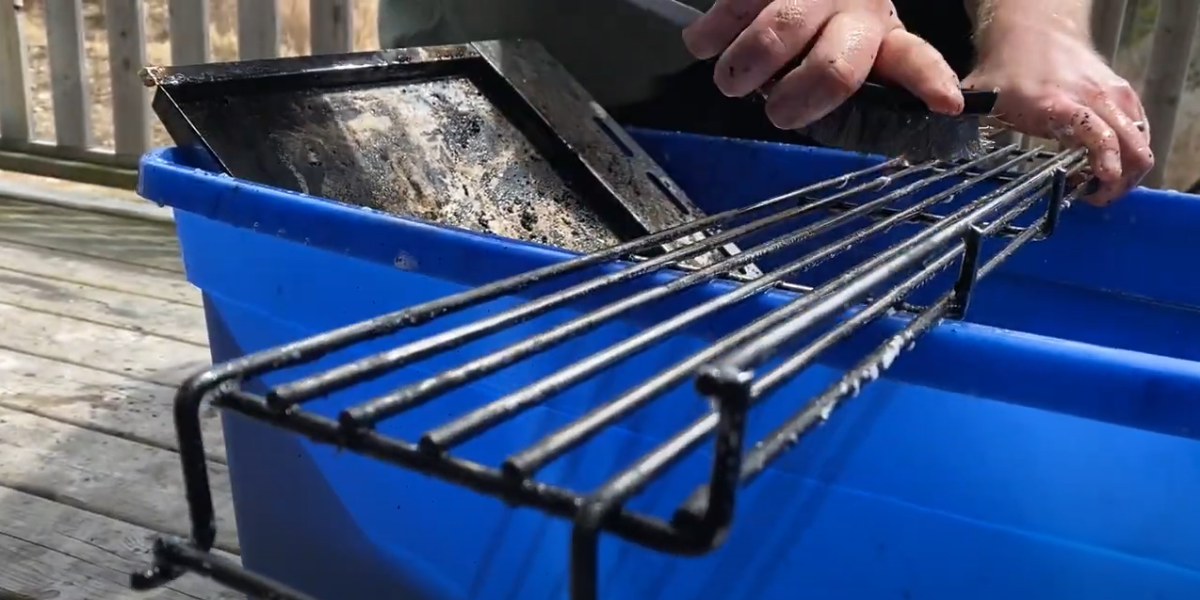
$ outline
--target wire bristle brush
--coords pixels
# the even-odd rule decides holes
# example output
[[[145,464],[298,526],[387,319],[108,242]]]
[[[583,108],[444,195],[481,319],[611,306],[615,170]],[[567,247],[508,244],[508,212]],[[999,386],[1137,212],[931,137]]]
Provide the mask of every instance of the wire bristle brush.
[[[831,113],[799,131],[820,144],[856,152],[904,158],[916,163],[934,159],[949,161],[970,158],[982,154],[988,142],[981,136],[982,124],[981,119],[991,113],[997,98],[996,92],[962,90],[965,103],[963,112],[954,116],[931,112],[919,98],[902,88],[868,82]],[[687,27],[704,14],[698,9],[675,0],[626,0],[631,3],[681,28]],[[760,102],[766,99],[761,91],[751,97]]]

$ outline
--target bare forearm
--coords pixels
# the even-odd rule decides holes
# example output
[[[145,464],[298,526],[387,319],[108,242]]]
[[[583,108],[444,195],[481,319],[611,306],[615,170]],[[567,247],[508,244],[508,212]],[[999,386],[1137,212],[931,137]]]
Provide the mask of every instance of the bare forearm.
[[[1092,0],[964,0],[968,11],[974,23],[976,44],[981,51],[986,51],[987,46],[994,43],[1002,43],[1008,32],[1014,29],[1049,31],[1086,39],[1090,36],[1090,19]]]

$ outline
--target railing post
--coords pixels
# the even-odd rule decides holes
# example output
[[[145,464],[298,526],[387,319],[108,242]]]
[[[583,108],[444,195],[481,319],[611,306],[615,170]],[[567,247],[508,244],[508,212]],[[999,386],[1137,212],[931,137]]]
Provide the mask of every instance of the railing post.
[[[92,147],[92,134],[90,124],[90,114],[91,104],[86,71],[81,0],[45,0],[45,11],[56,140],[59,146],[82,150]]]
[[[278,4],[278,0],[240,0],[237,4],[238,26],[238,51],[240,59],[247,60],[273,58],[278,56],[280,31]]]
[[[209,48],[209,27],[210,19],[209,0],[170,0],[168,5],[169,33],[172,61],[173,65],[201,64],[208,62]]]
[[[1092,36],[1098,52],[1111,64],[1115,61],[1121,37],[1121,32],[1124,25],[1127,0],[1094,0],[1092,10]],[[1137,0],[1129,0],[1135,4]]]
[[[31,137],[31,105],[28,81],[26,77],[28,66],[25,43],[23,17],[18,11],[15,3],[4,0],[0,0],[0,83],[0,126],[0,135],[7,141],[27,142]]]
[[[1122,26],[1118,46],[1131,44],[1133,35],[1135,31],[1135,24],[1140,5],[1143,0],[1126,0],[1125,5],[1124,14],[1122,18]]]
[[[324,54],[345,53],[353,50],[353,19],[352,0],[310,0],[310,43],[313,55]]]
[[[1166,165],[1172,146],[1180,104],[1200,15],[1200,0],[1161,0],[1143,90],[1143,100],[1151,130],[1151,148],[1156,157],[1156,165],[1143,182],[1147,187],[1161,187],[1164,182]]]
[[[112,91],[112,106],[115,152],[120,155],[135,156],[143,154],[150,146],[150,118],[148,90],[142,85],[138,74],[145,62],[144,12],[141,0],[106,0],[106,20]]]

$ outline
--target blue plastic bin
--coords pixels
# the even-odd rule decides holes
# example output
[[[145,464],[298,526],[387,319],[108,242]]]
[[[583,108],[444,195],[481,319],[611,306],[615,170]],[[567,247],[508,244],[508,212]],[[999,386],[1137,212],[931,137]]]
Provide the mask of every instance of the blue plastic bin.
[[[878,382],[848,403],[741,496],[732,532],[724,547],[701,559],[664,556],[609,537],[601,542],[601,594],[611,600],[662,599],[1158,600],[1200,598],[1200,349],[1200,279],[1190,269],[1200,262],[1200,201],[1177,193],[1140,191],[1106,211],[1073,206],[1052,239],[1029,245],[977,287],[968,321],[940,325]],[[226,414],[226,438],[244,565],[325,600],[565,599],[568,524],[235,416]],[[174,208],[188,278],[203,291],[213,359],[226,360],[564,259],[558,250],[426,224],[219,176],[188,165],[177,149],[150,153],[142,162],[140,194]],[[862,166],[869,158],[828,151],[639,131],[636,137],[704,209],[714,213]],[[673,338],[462,448],[463,455],[494,464],[504,453],[553,430],[593,405],[703,346],[726,329],[792,298],[782,291],[755,298],[745,310]],[[542,478],[585,490],[708,408],[686,386],[551,466]],[[380,427],[385,433],[408,437],[612,343],[678,307],[668,302],[539,356],[532,366],[509,369]],[[826,384],[865,342],[808,371],[754,413],[750,431],[757,436]],[[666,515],[708,473],[705,453],[697,453],[632,503],[638,509]],[[441,356],[313,405],[323,415],[453,365]],[[456,364],[578,314],[578,306],[450,353]],[[289,379],[429,333],[428,327],[347,351],[286,375]],[[508,298],[435,322],[440,331],[521,300]],[[808,276],[819,278],[862,258],[870,247],[840,257]],[[720,293],[729,284],[713,283],[686,295],[692,301]],[[902,326],[897,317],[870,326],[875,334]],[[663,282],[664,274],[629,288]]]

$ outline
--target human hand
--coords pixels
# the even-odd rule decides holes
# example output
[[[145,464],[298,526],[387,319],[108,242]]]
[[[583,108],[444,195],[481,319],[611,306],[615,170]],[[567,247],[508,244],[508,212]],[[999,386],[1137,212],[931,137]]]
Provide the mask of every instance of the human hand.
[[[890,0],[717,0],[710,10],[684,31],[684,41],[691,53],[702,60],[720,55],[713,80],[726,96],[741,97],[761,88],[798,56],[804,60],[770,86],[765,113],[778,128],[799,129],[828,114],[862,86],[869,73],[906,89],[923,100],[932,111],[952,115],[962,112],[963,100],[957,76],[935,48],[904,29]]]
[[[1097,191],[1083,199],[1100,207],[1108,205],[1136,186],[1155,163],[1149,146],[1150,134],[1143,106],[1130,84],[1116,74],[1093,49],[1087,37],[1050,24],[1030,22],[994,23],[980,43],[976,70],[963,82],[968,89],[998,90],[999,94],[993,114],[1004,123],[1023,133],[1060,141],[1070,147],[1086,147],[1091,170],[1099,184]]]

